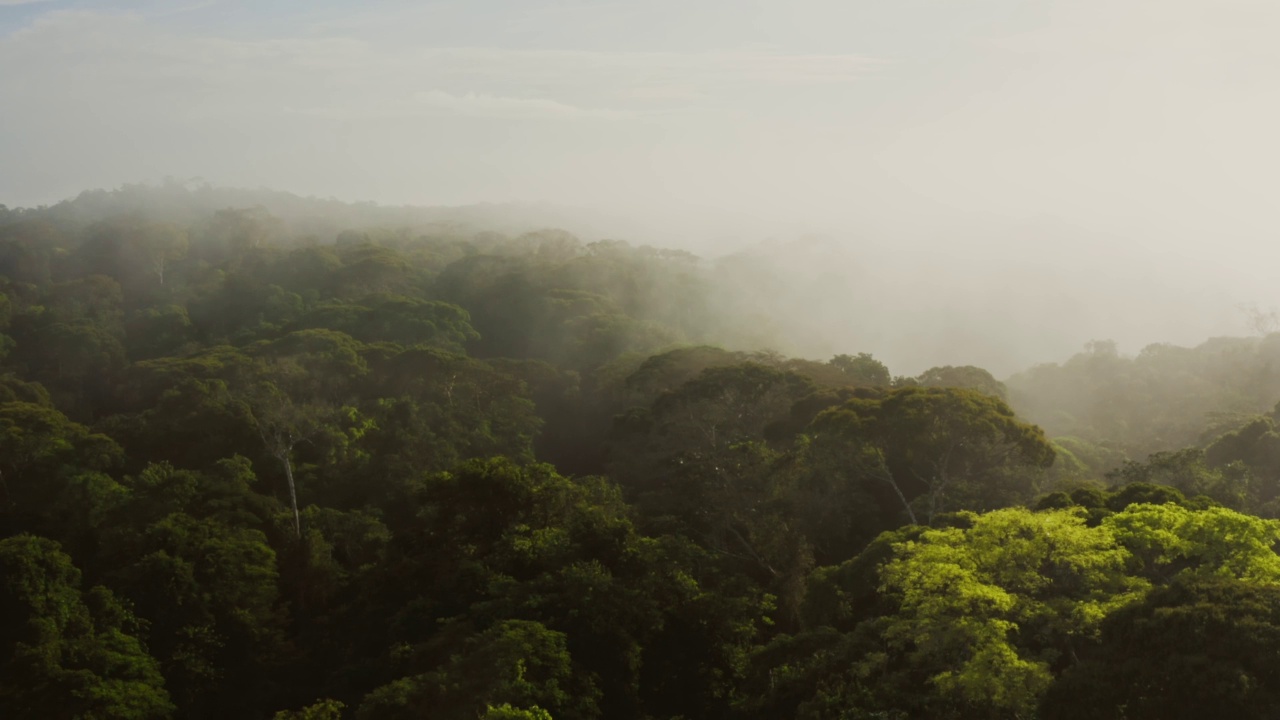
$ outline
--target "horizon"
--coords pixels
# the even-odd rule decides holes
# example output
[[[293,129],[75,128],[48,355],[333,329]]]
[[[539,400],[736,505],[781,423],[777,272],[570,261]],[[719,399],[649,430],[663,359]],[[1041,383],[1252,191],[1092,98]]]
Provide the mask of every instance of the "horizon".
[[[1270,310],[1280,304],[1269,269],[1280,263],[1268,188],[1280,145],[1273,132],[1280,106],[1265,89],[1280,73],[1280,53],[1271,47],[1280,8],[1251,0],[1112,3],[990,0],[961,7],[939,0],[892,4],[705,0],[698,2],[326,2],[297,8],[286,2],[0,1],[0,64],[22,70],[0,76],[8,107],[0,122],[0,202],[13,206],[50,204],[89,188],[174,177],[208,179],[219,186],[279,188],[303,197],[344,198],[393,206],[542,205],[572,209],[592,231],[717,256],[766,242],[821,236],[838,247],[822,268],[850,278],[823,306],[848,306],[855,275],[875,266],[890,296],[858,300],[863,313],[898,313],[882,323],[824,309],[831,346],[883,341],[895,331],[986,365],[1028,365],[1109,337],[1131,352],[1153,342],[1188,343],[1247,330],[1246,306]],[[789,303],[815,306],[798,273]]]
[[[835,354],[868,351],[887,362],[895,373],[913,376],[931,367],[966,364],[982,367],[1005,379],[1039,365],[1065,362],[1095,341],[1113,341],[1122,356],[1134,357],[1152,344],[1193,348],[1220,338],[1241,338],[1265,335],[1268,312],[1274,326],[1275,310],[1239,304],[1229,308],[1235,322],[1223,332],[1198,334],[1198,327],[1167,334],[1144,325],[1144,313],[1129,317],[1129,334],[1116,337],[1095,332],[1104,322],[1033,326],[1035,317],[1061,299],[1041,290],[1042,301],[1003,309],[1024,323],[1010,328],[1005,317],[989,318],[985,325],[971,321],[974,307],[995,302],[997,295],[982,295],[982,286],[990,276],[960,274],[955,256],[931,254],[932,267],[921,265],[928,248],[905,249],[866,241],[853,245],[841,237],[810,235],[741,239],[734,245],[716,242],[694,249],[709,272],[724,263],[752,262],[774,293],[763,297],[746,287],[738,289],[742,312],[756,312],[770,321],[774,334],[768,346],[784,354],[823,360]],[[152,214],[208,212],[224,207],[263,207],[298,225],[289,230],[295,236],[312,233],[309,203],[338,204],[349,211],[326,219],[334,231],[402,227],[424,229],[439,221],[455,225],[465,232],[498,231],[511,236],[546,228],[565,229],[586,242],[605,239],[622,240],[636,246],[691,248],[645,234],[624,220],[549,203],[483,203],[445,206],[393,205],[300,195],[286,190],[218,186],[201,179],[166,178],[163,182],[126,184],[113,189],[90,189],[53,205],[27,209],[36,212],[87,201],[91,210],[105,218],[137,210]],[[942,291],[916,299],[894,294],[894,284],[906,275],[928,271],[934,279],[948,279],[957,302],[947,305]],[[1044,282],[1047,276],[1005,277],[1011,283],[1022,283],[1024,297],[1035,297],[1029,285]],[[865,311],[850,317],[833,299],[859,302]],[[1035,331],[1050,349],[1037,353],[1027,348]],[[873,312],[886,297],[896,304],[894,315]],[[1043,265],[1061,262],[1071,254],[1038,256]],[[919,342],[915,336],[924,332],[939,333],[931,342]],[[1094,277],[1095,287],[1104,286],[1107,276]]]

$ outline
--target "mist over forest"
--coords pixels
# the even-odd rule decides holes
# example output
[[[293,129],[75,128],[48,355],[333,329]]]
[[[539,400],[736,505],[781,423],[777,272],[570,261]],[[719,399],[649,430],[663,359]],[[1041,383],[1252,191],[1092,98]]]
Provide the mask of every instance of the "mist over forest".
[[[841,0],[254,0],[0,0],[0,718],[7,720],[1272,720],[1280,716],[1280,304],[1274,192],[1280,120],[1280,5],[1259,0],[898,0],[878,3]]]
[[[388,206],[306,198],[278,191],[217,188],[203,181],[167,181],[88,192],[60,205],[56,215],[82,223],[133,210],[157,221],[189,224],[219,209],[261,207],[277,222],[275,241],[288,245],[319,242],[352,227],[387,232],[473,233],[487,231],[517,235],[548,229],[564,230],[585,242],[609,240],[692,252],[726,313],[715,328],[702,328],[704,335],[740,349],[768,348],[789,355],[822,358],[856,349],[875,353],[897,371],[910,375],[941,364],[975,364],[1003,378],[1036,364],[1063,361],[1097,340],[1113,341],[1124,354],[1133,355],[1152,344],[1197,345],[1214,337],[1254,335],[1277,329],[1268,277],[1251,280],[1250,274],[1266,267],[1252,262],[1226,273],[1203,260],[1156,249],[1144,250],[1062,222],[992,223],[960,218],[933,230],[869,227],[860,232],[806,232],[795,226],[736,227],[726,218],[682,228],[672,220],[646,223],[628,214],[550,204],[485,204],[448,207]]]
[[[816,239],[769,241],[718,256],[567,231],[576,217],[552,206],[387,207],[173,182],[89,191],[50,206],[0,210],[0,708],[10,717],[368,719],[421,717],[544,720],[548,718],[1109,717],[1271,717],[1280,609],[1280,342],[1272,314],[1253,309],[1254,333],[1124,351],[1112,340],[1093,340],[1056,361],[993,370],[968,361],[988,351],[1012,365],[1027,339],[989,340],[980,328],[1036,306],[1000,306],[960,278],[979,266],[930,266]],[[942,318],[913,294],[957,292]],[[972,304],[993,313],[965,326]],[[1187,668],[1214,668],[1188,683]]]

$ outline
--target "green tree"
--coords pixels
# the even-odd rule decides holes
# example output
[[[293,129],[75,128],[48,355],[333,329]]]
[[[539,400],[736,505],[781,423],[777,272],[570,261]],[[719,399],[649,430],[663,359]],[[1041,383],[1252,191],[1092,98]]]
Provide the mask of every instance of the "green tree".
[[[1187,577],[1152,592],[1146,599],[1111,613],[1101,624],[1101,642],[1052,684],[1040,704],[1039,715],[1047,720],[1087,717],[1102,720],[1175,720],[1225,716],[1247,720],[1277,717],[1280,707],[1280,588],[1271,583],[1263,585],[1225,578]]]
[[[1280,540],[1280,520],[1266,520],[1220,507],[1193,509],[1171,503],[1161,504],[1136,503],[1103,520],[1103,524],[1131,554],[1134,572],[1156,581],[1167,581],[1181,574],[1202,574],[1223,576],[1261,582],[1280,580],[1280,558],[1273,549]]]
[[[453,352],[461,352],[467,342],[478,338],[478,334],[471,328],[468,314],[463,309],[451,304],[387,295],[371,295],[361,299],[358,305],[346,304],[327,304],[316,308],[299,319],[294,326],[299,329],[320,328],[344,332],[364,342],[386,342],[409,346],[425,345],[444,349]]]
[[[138,638],[141,623],[107,590],[99,586],[82,593],[80,573],[54,541],[22,534],[0,542],[0,714],[15,718],[118,718],[129,720],[169,718],[173,709],[157,664]]]
[[[355,381],[367,372],[367,365],[359,353],[360,345],[349,336],[330,330],[305,330],[291,333],[254,349],[262,357],[250,376],[241,380],[246,387],[243,397],[250,409],[265,450],[280,463],[286,482],[293,516],[295,536],[300,539],[302,532],[293,454],[298,445],[316,436],[341,417],[343,404],[351,397]]]
[[[278,658],[282,619],[278,613],[278,573],[275,554],[261,531],[229,525],[216,516],[200,518],[183,512],[172,512],[135,530],[124,523],[103,541],[103,556],[111,569],[107,581],[134,604],[139,615],[151,623],[151,646],[184,718],[207,718],[242,716],[263,699],[265,671]],[[137,506],[152,506],[153,498],[141,498]],[[128,518],[130,506],[121,507],[121,518]]]
[[[23,402],[0,403],[0,535],[28,532],[37,533],[63,541],[74,552],[91,543],[91,538],[104,521],[104,514],[116,504],[122,493],[117,483],[106,473],[116,468],[122,460],[122,449],[107,436],[91,432],[51,407]]]
[[[151,307],[134,312],[125,324],[128,348],[130,357],[136,360],[160,357],[177,353],[191,342],[194,334],[194,328],[185,307],[178,305]]]
[[[556,718],[599,718],[598,692],[589,681],[585,683],[575,675],[564,634],[552,631],[537,622],[511,620],[502,622],[464,641],[444,663],[428,673],[404,678],[376,690],[365,699],[356,714],[359,719],[393,720],[422,717],[425,712],[442,720],[468,720],[480,716],[490,706],[547,707]],[[434,647],[422,650],[428,655],[438,652]]]
[[[391,677],[412,677],[440,665],[424,661],[439,644],[443,618],[452,618],[445,628],[467,621],[477,628],[490,628],[509,619],[531,620],[565,636],[576,688],[587,682],[599,689],[599,717],[639,718],[646,702],[662,707],[666,716],[725,709],[739,657],[753,638],[762,603],[740,593],[716,595],[691,575],[680,558],[689,556],[689,565],[712,566],[711,557],[675,539],[668,543],[638,536],[617,489],[601,479],[566,479],[544,465],[521,467],[503,459],[466,462],[454,471],[409,484],[385,512],[393,537],[387,556],[369,586],[379,588],[377,604],[366,607],[380,619],[389,643],[420,649],[408,655],[409,663]],[[539,705],[561,718],[569,708],[540,701]],[[674,699],[665,697],[659,688],[683,688]],[[593,696],[582,689],[567,694],[578,701]]]
[[[1126,574],[1126,555],[1106,528],[1087,528],[1081,514],[1068,511],[1037,513],[1009,508],[973,518],[970,529],[948,528],[925,531],[919,539],[903,543],[881,570],[882,591],[898,600],[897,612],[884,620],[878,631],[889,649],[888,658],[868,657],[863,661],[868,672],[892,667],[898,657],[924,670],[940,704],[933,717],[952,716],[941,707],[971,707],[972,717],[1016,717],[1030,714],[1052,679],[1052,669],[1070,658],[1079,644],[1092,636],[1108,611],[1135,597],[1145,586]]]
[[[941,387],[964,388],[976,390],[1003,400],[1009,399],[1006,386],[992,376],[990,372],[975,366],[941,366],[930,368],[917,377],[904,379],[902,384],[929,387]]]
[[[424,472],[442,472],[465,460],[499,455],[521,461],[533,460],[533,442],[542,424],[524,383],[485,362],[430,348],[413,348],[370,359],[371,375],[363,393],[372,400],[364,409],[373,426],[354,443],[368,463],[361,473],[365,478],[356,484],[353,477],[338,480],[344,503],[384,502],[392,481]]]
[[[1176,488],[1188,496],[1205,495],[1220,503],[1242,510],[1249,501],[1251,478],[1247,468],[1240,464],[1229,464],[1224,467],[1212,467],[1206,463],[1204,452],[1197,448],[1187,448],[1174,452],[1159,452],[1148,457],[1145,463],[1126,461],[1105,476],[1118,485],[1137,483],[1165,485]]]
[[[891,383],[891,376],[888,367],[868,353],[859,353],[855,356],[840,354],[835,356],[828,362],[839,369],[847,377],[850,384],[862,386],[881,387],[888,387]]]
[[[1107,672],[1095,663],[1136,653],[1142,642],[1106,637],[1117,621],[1130,630],[1146,622],[1132,617],[1163,618],[1167,594],[1144,607],[1150,588],[1181,584],[1239,582],[1270,588],[1277,578],[1277,524],[1218,507],[1194,509],[1171,503],[1160,505],[1133,503],[1096,523],[1083,508],[1033,512],[1018,508],[940,516],[934,528],[903,528],[872,543],[859,557],[840,566],[815,570],[804,609],[811,630],[775,641],[755,655],[751,672],[760,689],[748,693],[744,707],[804,718],[849,717],[1026,718],[1055,704],[1052,717],[1124,716],[1123,709],[1101,710],[1128,688],[1125,674],[1105,681],[1094,692],[1081,689]],[[1069,704],[1074,691],[1095,695],[1082,709]],[[1196,655],[1200,626],[1192,627],[1187,655]],[[1171,672],[1191,667],[1176,661]],[[1217,692],[1202,686],[1188,693]],[[1153,666],[1152,677],[1167,672]],[[1188,675],[1188,688],[1199,682]]]
[[[1051,466],[1055,452],[1040,429],[1017,420],[1012,410],[1000,399],[971,389],[905,387],[879,397],[855,397],[818,415],[810,426],[812,460],[854,482],[875,482],[891,489],[913,524],[921,517],[926,522],[939,512],[954,509],[990,509],[1030,496],[1035,472]]]
[[[506,703],[497,707],[489,706],[486,710],[482,720],[553,720],[551,714],[536,706],[525,709],[517,709]]]
[[[273,383],[265,382],[254,388],[248,400],[263,445],[268,453],[280,463],[285,477],[288,490],[295,537],[302,539],[302,529],[294,469],[293,455],[295,447],[320,432],[325,424],[335,413],[335,408],[315,401],[297,402]]]
[[[342,720],[343,710],[346,706],[344,703],[330,699],[325,699],[295,711],[282,710],[274,714],[273,720]]]
[[[180,228],[172,225],[153,225],[132,238],[133,249],[138,259],[138,265],[154,276],[160,285],[164,286],[172,266],[186,257],[189,245],[187,233]]]
[[[753,363],[708,368],[678,387],[659,396],[650,409],[619,418],[615,426],[615,443],[611,471],[625,486],[645,519],[646,530],[657,533],[679,532],[707,548],[772,592],[792,598],[799,594],[812,559],[805,537],[790,523],[786,474],[778,471],[778,456],[761,441],[768,426],[783,416],[796,399],[809,393],[813,386],[802,376]]]

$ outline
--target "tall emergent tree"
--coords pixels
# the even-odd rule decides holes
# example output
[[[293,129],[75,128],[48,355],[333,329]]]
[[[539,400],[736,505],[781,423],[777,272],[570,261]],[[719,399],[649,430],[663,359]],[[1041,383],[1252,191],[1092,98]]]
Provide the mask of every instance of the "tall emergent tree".
[[[1050,467],[1055,458],[1054,450],[1041,430],[1018,419],[1010,407],[997,397],[970,389],[913,386],[895,390],[878,397],[855,397],[818,415],[809,428],[813,461],[827,470],[854,482],[869,480],[890,488],[912,523],[929,521],[938,513],[959,507],[982,510],[994,508],[1029,496],[1036,471]]]

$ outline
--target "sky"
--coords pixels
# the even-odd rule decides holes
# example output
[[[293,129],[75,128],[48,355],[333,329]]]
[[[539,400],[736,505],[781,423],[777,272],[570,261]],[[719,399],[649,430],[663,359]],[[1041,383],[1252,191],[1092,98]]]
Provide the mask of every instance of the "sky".
[[[1280,129],[1280,3],[1251,0],[489,0],[394,2],[0,0],[0,204],[24,206],[55,202],[85,189],[175,177],[380,203],[543,202],[608,210],[655,244],[723,245],[812,236],[831,238],[865,267],[880,262],[929,297],[918,312],[941,344],[964,334],[976,360],[1016,345],[1016,363],[1055,358],[1093,337],[1114,337],[1131,350],[1158,340],[1184,342],[1245,331],[1241,304],[1277,305],[1273,276],[1280,263],[1274,205]],[[1032,334],[998,341],[963,329],[976,313],[994,313]],[[1055,318],[1071,318],[1071,332],[1047,333]]]

